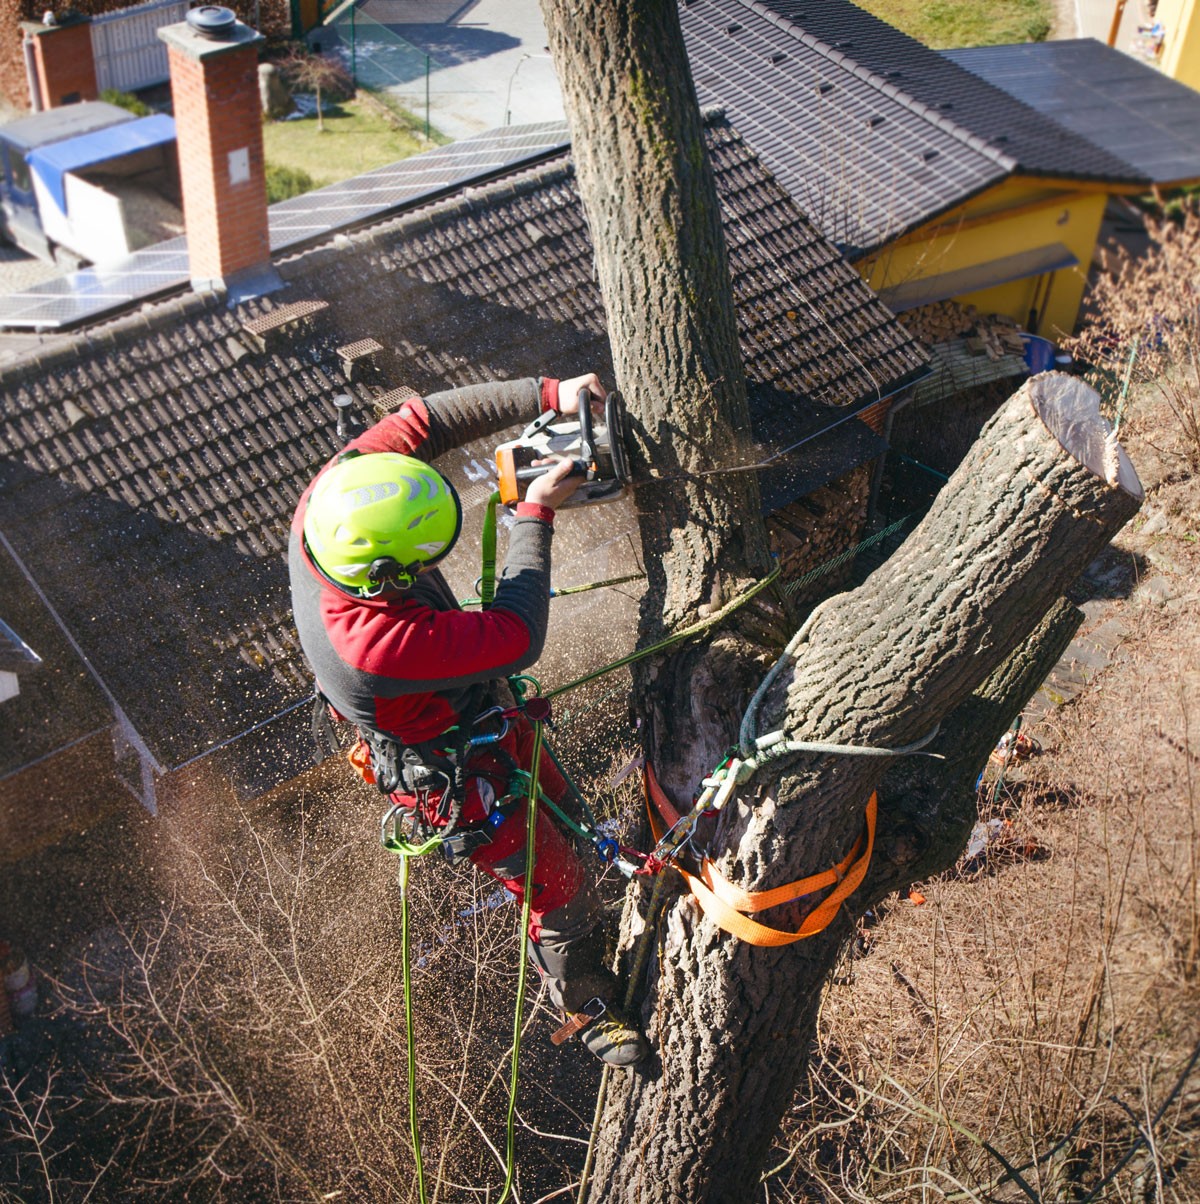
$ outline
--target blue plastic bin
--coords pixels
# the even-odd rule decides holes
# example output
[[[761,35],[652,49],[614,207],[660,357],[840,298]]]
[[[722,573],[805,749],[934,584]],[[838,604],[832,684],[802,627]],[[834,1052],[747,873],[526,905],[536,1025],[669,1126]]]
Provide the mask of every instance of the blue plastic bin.
[[[1047,371],[1054,367],[1056,348],[1052,342],[1041,337],[1022,332],[1020,336],[1025,346],[1024,355],[1024,360],[1031,375]]]

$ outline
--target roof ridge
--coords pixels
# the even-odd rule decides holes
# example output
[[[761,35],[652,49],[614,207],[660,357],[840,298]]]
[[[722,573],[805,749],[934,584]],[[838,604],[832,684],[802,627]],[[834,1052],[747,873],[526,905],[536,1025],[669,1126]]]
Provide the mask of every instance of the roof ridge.
[[[916,97],[886,78],[797,24],[791,19],[770,9],[762,0],[736,0],[743,6],[811,48],[824,58],[849,71],[857,77],[879,89],[909,111],[927,120],[966,145],[990,158],[1000,167],[1010,172],[1019,168],[1019,161]],[[894,27],[889,26],[897,35],[907,38],[931,54],[938,54]],[[886,24],[864,9],[860,14]],[[1008,98],[1019,104],[1015,98]]]

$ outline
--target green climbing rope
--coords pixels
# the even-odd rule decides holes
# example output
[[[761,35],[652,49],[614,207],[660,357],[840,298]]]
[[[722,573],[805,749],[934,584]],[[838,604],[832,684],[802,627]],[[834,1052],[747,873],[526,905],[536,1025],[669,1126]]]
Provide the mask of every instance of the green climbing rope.
[[[489,497],[485,511],[481,539],[482,563],[479,590],[479,604],[485,610],[491,607],[495,594],[496,566],[497,526],[496,510],[500,500],[499,491],[493,491]]]
[[[778,579],[781,569],[777,566],[767,575],[710,616],[651,645],[639,649],[611,663],[552,690],[544,696],[549,699],[568,692],[621,668],[656,654],[690,638],[704,634],[751,600]]]
[[[408,887],[411,861],[440,847],[443,840],[439,834],[422,843],[414,843],[399,833],[395,817],[399,807],[394,807],[384,816],[381,839],[383,847],[399,856],[398,882],[401,901],[401,944],[406,1043],[410,1135],[414,1159],[418,1204],[428,1204],[423,1163],[418,1110],[411,966],[410,912]],[[527,985],[527,960],[523,954],[519,964],[514,1020],[506,1126],[505,1181],[498,1204],[504,1204],[511,1192],[515,1173],[516,1103],[519,1080],[519,1054]],[[526,841],[523,895],[520,922],[522,950],[530,919],[534,868],[537,808],[540,792],[538,783],[543,742],[543,724],[533,721],[534,736],[531,773],[521,775],[527,782]],[[535,683],[532,677],[513,681],[514,693],[524,699],[523,679]]]
[[[399,856],[398,882],[401,901],[401,947],[406,1039],[409,1127],[414,1159],[419,1204],[427,1204],[417,1101],[415,1042],[412,1000],[410,915],[408,889],[411,859],[430,853],[441,845],[441,837],[435,837],[421,844],[414,844],[399,834],[394,825],[395,807],[384,818],[381,842],[385,848]]]
[[[515,1004],[508,1107],[506,1119],[506,1171],[504,1185],[498,1204],[505,1204],[511,1192],[515,1171],[515,1130],[516,1104],[519,1075],[519,1056],[527,977],[527,959],[524,949],[530,919],[535,859],[535,842],[540,762],[543,739],[542,723],[534,721],[532,726],[534,735],[527,801],[524,884],[520,923],[520,949],[516,1006]]]

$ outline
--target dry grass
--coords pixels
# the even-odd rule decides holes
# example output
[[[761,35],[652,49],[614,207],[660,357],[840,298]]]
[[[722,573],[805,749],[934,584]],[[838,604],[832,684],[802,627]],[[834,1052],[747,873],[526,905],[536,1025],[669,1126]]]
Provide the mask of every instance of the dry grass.
[[[1077,700],[1033,729],[1046,749],[1021,783],[981,791],[982,816],[1002,815],[1012,823],[1004,854],[922,887],[924,906],[897,899],[862,935],[827,992],[811,1073],[787,1125],[780,1170],[765,1186],[769,1200],[1200,1201],[1200,801],[1200,553],[1200,485],[1178,448],[1189,432],[1160,388],[1134,388],[1127,413],[1133,461],[1141,468],[1149,499],[1141,519],[1118,539],[1117,552],[1156,577],[1155,588],[1107,604],[1091,623],[1116,615],[1128,630],[1114,661]]]

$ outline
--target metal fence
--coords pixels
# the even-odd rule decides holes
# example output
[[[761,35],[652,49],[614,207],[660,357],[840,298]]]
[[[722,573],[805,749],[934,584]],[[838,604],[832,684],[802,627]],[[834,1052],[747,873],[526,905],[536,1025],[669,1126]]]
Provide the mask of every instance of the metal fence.
[[[318,38],[323,50],[340,54],[357,84],[373,90],[401,90],[410,97],[419,98],[427,93],[430,72],[441,66],[427,54],[401,37],[390,28],[364,13],[353,2],[337,10],[321,29],[310,35],[310,45]]]
[[[159,27],[184,21],[188,8],[188,0],[151,0],[135,7],[94,16],[90,28],[98,87],[101,92],[110,89],[126,92],[166,82],[169,77],[167,47],[156,35]]]

